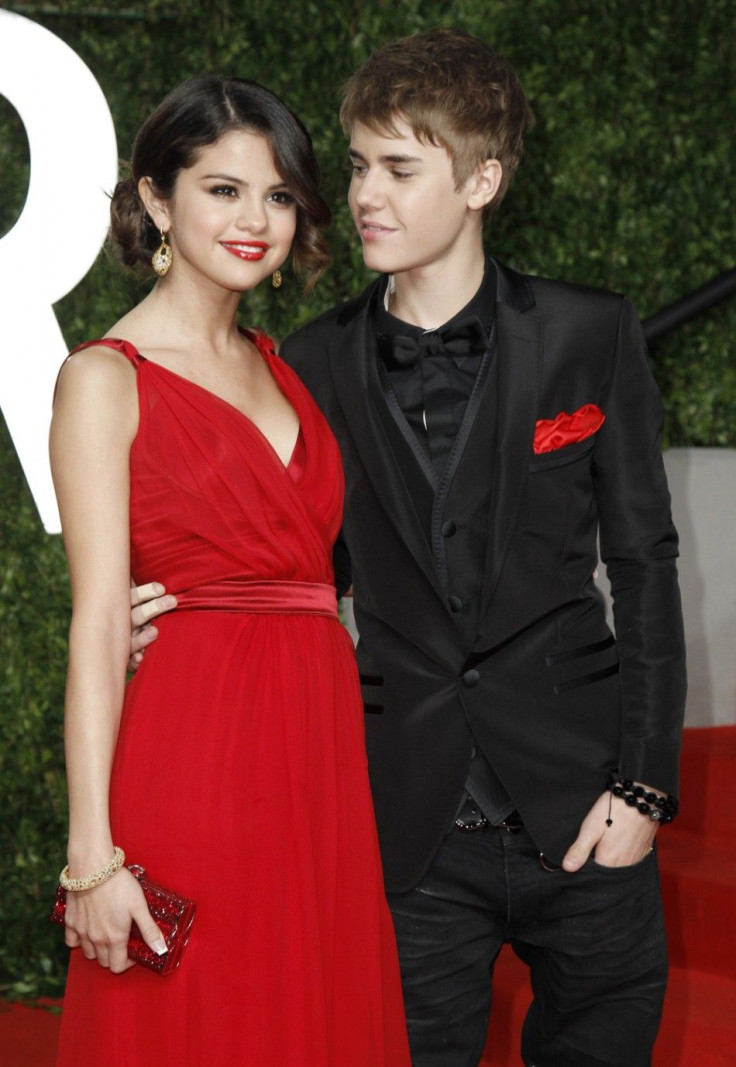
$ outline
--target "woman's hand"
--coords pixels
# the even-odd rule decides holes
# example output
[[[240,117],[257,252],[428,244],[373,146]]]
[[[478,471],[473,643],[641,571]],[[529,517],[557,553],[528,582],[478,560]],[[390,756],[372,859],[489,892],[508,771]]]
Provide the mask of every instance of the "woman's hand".
[[[123,867],[110,879],[97,887],[81,892],[67,893],[65,941],[69,948],[81,947],[84,956],[90,960],[96,959],[100,965],[117,974],[125,971],[135,965],[127,956],[127,946],[132,921],[136,923],[145,943],[160,956],[167,951],[161,931],[150,914],[142,889],[133,875]]]

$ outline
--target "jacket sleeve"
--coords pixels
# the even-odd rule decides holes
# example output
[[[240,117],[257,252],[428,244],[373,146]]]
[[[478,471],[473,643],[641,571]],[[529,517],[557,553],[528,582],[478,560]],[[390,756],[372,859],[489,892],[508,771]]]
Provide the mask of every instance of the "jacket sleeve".
[[[661,453],[662,403],[648,366],[646,346],[641,325],[629,300],[622,299],[612,370],[601,405],[607,419],[599,432],[593,457],[593,471],[600,526],[600,545],[611,586],[620,669],[622,708],[622,741],[619,768],[623,776],[676,796],[678,792],[678,764],[686,689],[684,633],[676,563],[678,542],[670,511],[670,499]]]

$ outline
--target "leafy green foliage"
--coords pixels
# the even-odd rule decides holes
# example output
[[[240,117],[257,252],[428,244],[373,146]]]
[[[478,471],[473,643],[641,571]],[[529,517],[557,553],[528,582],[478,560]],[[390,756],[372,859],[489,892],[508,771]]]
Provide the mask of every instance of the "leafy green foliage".
[[[653,0],[460,0],[277,0],[131,0],[111,9],[91,0],[56,0],[54,4],[12,3],[5,6],[40,22],[78,51],[102,85],[116,122],[120,155],[126,157],[140,122],[171,86],[187,76],[210,69],[260,80],[283,96],[310,128],[323,171],[325,193],[335,208],[332,267],[309,302],[300,297],[298,282],[288,273],[278,293],[266,285],[243,300],[242,322],[265,325],[277,338],[358,290],[367,279],[345,204],[347,157],[337,117],[340,84],[374,48],[395,37],[438,25],[457,25],[491,41],[516,64],[538,118],[519,172],[487,238],[494,255],[522,270],[627,291],[645,317],[734,265],[731,192],[734,148],[730,128],[736,105],[734,0],[671,4]],[[0,715],[3,812],[0,821],[0,918],[5,936],[0,943],[0,992],[17,996],[59,991],[65,959],[59,932],[46,923],[57,871],[64,862],[65,820],[61,733],[68,599],[62,546],[42,531],[5,428],[0,435],[0,663]],[[736,379],[731,340],[736,334],[736,301],[730,301],[655,345],[652,362],[665,399],[669,444],[734,445]],[[142,284],[123,270],[106,250],[84,281],[55,308],[69,346],[106,331],[143,292]],[[0,97],[0,234],[7,232],[22,210],[28,182],[28,149],[21,121]]]
[[[0,814],[0,850],[3,891],[0,895],[0,995],[21,995],[59,992],[61,980],[60,937],[47,921],[59,870],[65,861],[66,801],[63,769],[62,710],[69,600],[63,548],[59,538],[48,538],[41,526],[4,424],[0,422],[0,685],[0,776],[2,803]]]

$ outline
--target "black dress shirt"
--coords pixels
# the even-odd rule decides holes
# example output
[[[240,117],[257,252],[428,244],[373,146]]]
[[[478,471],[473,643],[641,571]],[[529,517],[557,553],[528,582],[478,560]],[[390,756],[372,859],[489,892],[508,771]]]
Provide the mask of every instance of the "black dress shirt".
[[[453,356],[429,353],[413,366],[406,368],[395,366],[389,358],[384,360],[387,374],[398,403],[416,436],[426,451],[437,473],[441,475],[459,430],[479,372],[483,350],[470,355]],[[493,319],[495,296],[495,281],[492,271],[487,270],[478,291],[468,304],[443,325],[442,329],[474,316],[480,319],[489,336]],[[430,332],[397,318],[384,308],[385,294],[385,289],[375,308],[375,327],[382,359],[390,338],[398,336],[419,337]]]

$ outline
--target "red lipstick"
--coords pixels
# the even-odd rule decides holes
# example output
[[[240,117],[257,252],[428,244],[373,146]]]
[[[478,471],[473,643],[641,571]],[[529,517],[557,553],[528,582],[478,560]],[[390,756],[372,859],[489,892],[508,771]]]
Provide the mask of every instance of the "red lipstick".
[[[246,241],[220,242],[221,246],[231,254],[240,259],[248,261],[257,261],[263,258],[270,247],[266,242],[255,241]]]

